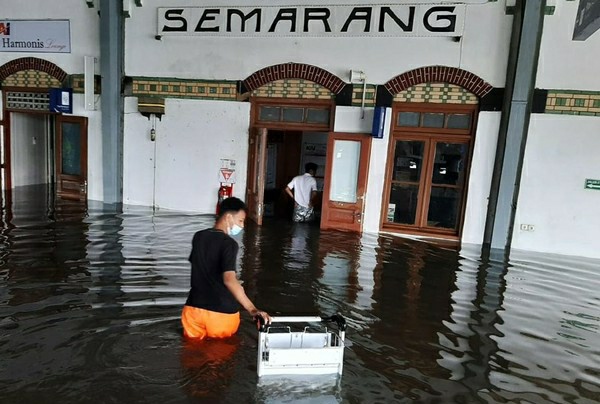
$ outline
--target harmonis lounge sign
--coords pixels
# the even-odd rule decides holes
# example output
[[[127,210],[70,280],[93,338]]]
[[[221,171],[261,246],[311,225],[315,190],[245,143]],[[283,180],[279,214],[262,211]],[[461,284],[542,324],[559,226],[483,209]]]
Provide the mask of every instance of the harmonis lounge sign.
[[[70,42],[70,24],[69,20],[0,20],[0,52],[18,52],[59,53],[70,53],[71,49]]]
[[[411,4],[391,5],[381,5],[260,6],[232,7],[180,7],[158,8],[158,35],[166,36],[277,37],[367,37],[374,36],[385,37],[414,36],[461,36],[464,26],[465,4],[457,4],[436,5],[430,4]]]

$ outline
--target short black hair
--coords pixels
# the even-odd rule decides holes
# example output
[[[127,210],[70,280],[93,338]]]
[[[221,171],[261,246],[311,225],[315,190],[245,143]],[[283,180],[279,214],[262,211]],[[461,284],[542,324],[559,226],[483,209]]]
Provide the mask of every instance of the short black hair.
[[[236,197],[230,197],[223,200],[219,206],[219,211],[218,218],[222,218],[225,214],[230,213],[235,214],[241,211],[247,211],[247,206],[243,201]]]
[[[305,172],[307,173],[311,171],[315,172],[316,173],[318,168],[317,164],[310,162],[305,165]]]

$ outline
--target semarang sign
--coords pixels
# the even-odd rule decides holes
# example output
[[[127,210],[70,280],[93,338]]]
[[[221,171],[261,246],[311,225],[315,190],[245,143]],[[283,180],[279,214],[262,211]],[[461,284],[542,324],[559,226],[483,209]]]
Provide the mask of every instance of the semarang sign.
[[[410,36],[459,36],[463,33],[465,4],[433,5],[428,4],[410,5],[387,5],[278,6],[216,7],[180,7],[158,8],[158,25],[157,34],[163,36],[282,37],[288,36],[299,37],[307,37]]]

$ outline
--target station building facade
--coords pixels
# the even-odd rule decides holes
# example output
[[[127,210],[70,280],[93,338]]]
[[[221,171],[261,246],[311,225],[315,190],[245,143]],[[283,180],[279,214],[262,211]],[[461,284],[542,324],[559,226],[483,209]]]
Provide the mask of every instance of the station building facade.
[[[600,34],[589,31],[594,21],[578,31],[584,17],[596,11],[584,1],[540,1],[543,14],[539,50],[533,65],[534,79],[530,100],[505,101],[513,95],[519,45],[514,20],[523,10],[521,2],[473,0],[457,1],[365,2],[359,6],[336,0],[315,7],[312,2],[254,2],[248,6],[222,0],[200,7],[194,1],[164,2],[153,0],[115,2],[118,9],[107,17],[107,1],[68,0],[60,9],[39,1],[39,8],[2,0],[5,45],[18,41],[26,21],[69,21],[68,52],[13,47],[0,52],[3,130],[3,184],[6,194],[14,187],[54,181],[59,196],[198,213],[214,213],[220,184],[233,184],[233,195],[247,200],[252,218],[259,222],[282,211],[281,188],[310,161],[317,163],[322,227],[375,233],[380,232],[454,240],[467,244],[483,244],[490,227],[490,202],[514,206],[508,232],[512,248],[593,257],[600,257],[599,218],[596,212],[600,196],[594,185],[600,177],[600,84],[593,59],[600,49]],[[526,132],[518,146],[502,134],[514,130],[506,116],[508,108],[518,112],[521,102],[527,110]],[[516,165],[516,205],[493,193],[510,164]],[[50,87],[72,90],[71,112],[48,112]],[[104,97],[111,88],[117,92],[114,104]],[[49,26],[39,25],[33,32],[42,36]]]

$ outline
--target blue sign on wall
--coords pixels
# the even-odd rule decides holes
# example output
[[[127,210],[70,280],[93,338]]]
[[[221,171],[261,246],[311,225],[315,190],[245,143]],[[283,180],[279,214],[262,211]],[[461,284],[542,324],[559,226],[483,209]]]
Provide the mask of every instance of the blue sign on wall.
[[[73,97],[72,93],[72,89],[53,88],[49,90],[49,94],[50,98],[49,108],[51,112],[62,113],[66,113],[71,114],[72,112]]]
[[[378,106],[380,107],[375,107],[374,112],[372,130],[372,136],[376,138],[383,138],[385,119],[386,108],[382,106]]]

